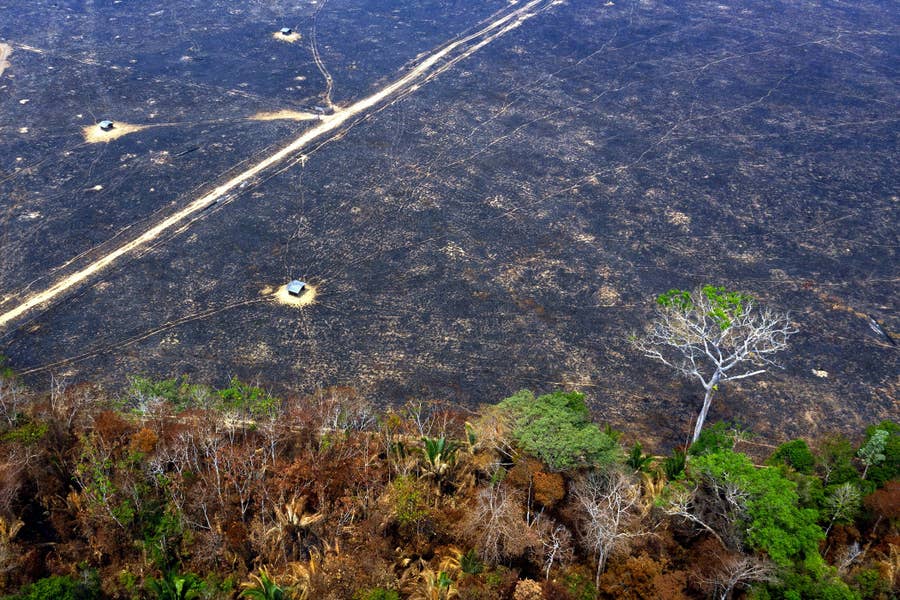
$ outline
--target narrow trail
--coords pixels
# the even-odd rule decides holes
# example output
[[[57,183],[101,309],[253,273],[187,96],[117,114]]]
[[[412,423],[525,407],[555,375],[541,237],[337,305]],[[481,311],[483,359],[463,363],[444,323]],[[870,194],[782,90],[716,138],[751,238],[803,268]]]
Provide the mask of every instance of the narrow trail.
[[[324,101],[326,108],[330,109],[334,108],[332,97],[334,85],[333,78],[327,69],[322,59],[318,49],[317,37],[318,21],[321,12],[327,3],[327,0],[324,0],[317,8],[314,15],[310,38],[311,46],[311,50],[315,64],[325,80],[326,84],[326,88],[324,94]]]
[[[272,294],[261,298],[256,298],[236,302],[219,307],[214,307],[167,322],[152,329],[132,336],[114,344],[110,344],[67,358],[20,371],[20,375],[29,375],[65,366],[130,346],[146,339],[193,321],[201,320],[231,309],[273,300]]]
[[[16,306],[0,314],[0,328],[35,308],[43,305],[102,271],[120,259],[149,244],[170,230],[181,228],[197,217],[200,212],[212,207],[243,184],[291,159],[296,160],[310,144],[335,131],[335,137],[342,137],[346,132],[339,130],[356,116],[362,116],[390,100],[394,102],[416,91],[420,86],[498,38],[513,30],[538,13],[539,9],[547,5],[547,0],[533,0],[498,16],[472,33],[447,43],[423,58],[404,75],[372,94],[348,106],[322,118],[319,124],[309,129],[284,147],[217,186],[211,191],[191,202],[138,235],[80,269],[62,278],[45,290],[32,295]]]

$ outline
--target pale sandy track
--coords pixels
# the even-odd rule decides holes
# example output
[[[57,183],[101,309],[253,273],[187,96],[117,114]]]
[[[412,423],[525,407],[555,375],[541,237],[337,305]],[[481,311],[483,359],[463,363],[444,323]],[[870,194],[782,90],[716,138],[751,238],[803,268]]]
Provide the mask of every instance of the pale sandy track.
[[[411,92],[443,70],[442,60],[448,59],[451,64],[469,55],[518,26],[527,19],[535,15],[534,11],[547,0],[533,0],[516,9],[496,17],[475,32],[447,44],[426,56],[407,73],[376,92],[330,115],[324,116],[322,121],[279,150],[163,219],[136,237],[126,242],[77,271],[64,277],[45,290],[32,295],[13,308],[0,315],[0,328],[33,309],[46,304],[61,294],[98,274],[121,258],[147,245],[167,231],[183,227],[194,216],[214,204],[243,183],[297,155],[315,141],[338,130],[350,120],[375,108],[396,96]]]

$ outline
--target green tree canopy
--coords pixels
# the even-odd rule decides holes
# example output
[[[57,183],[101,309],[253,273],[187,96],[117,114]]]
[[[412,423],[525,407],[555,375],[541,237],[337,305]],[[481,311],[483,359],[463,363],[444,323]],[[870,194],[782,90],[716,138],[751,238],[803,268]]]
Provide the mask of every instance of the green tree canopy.
[[[590,415],[582,393],[558,391],[535,398],[534,394],[527,390],[522,390],[502,401],[498,407],[510,416],[512,437],[520,449],[539,458],[552,468],[560,470],[581,466],[610,464],[619,458],[621,451],[616,442],[590,421]]]
[[[774,562],[782,566],[788,566],[798,563],[815,572],[820,571],[824,563],[818,551],[818,543],[824,536],[822,530],[817,524],[818,514],[816,510],[799,508],[795,483],[787,479],[776,468],[757,468],[746,455],[728,450],[696,457],[688,464],[693,477],[708,477],[723,485],[728,485],[738,488],[745,496],[746,516],[737,525],[743,529],[745,542],[752,548],[765,551]]]
[[[864,465],[868,467],[866,478],[879,487],[883,486],[887,481],[900,477],[900,425],[890,420],[885,420],[878,424],[866,428],[866,441],[860,449],[861,453],[868,446],[873,452],[872,459],[871,464],[867,464],[864,458]]]

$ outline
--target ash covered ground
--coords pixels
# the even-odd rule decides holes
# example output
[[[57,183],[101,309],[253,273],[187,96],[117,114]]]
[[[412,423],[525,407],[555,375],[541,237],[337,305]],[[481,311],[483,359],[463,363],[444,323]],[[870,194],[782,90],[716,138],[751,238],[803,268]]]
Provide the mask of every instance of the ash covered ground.
[[[524,386],[541,391],[563,386],[586,391],[598,418],[650,438],[680,440],[700,404],[699,388],[634,353],[625,338],[651,315],[655,293],[712,281],[746,290],[768,305],[791,311],[799,331],[780,371],[723,389],[709,418],[736,418],[767,438],[845,429],[898,414],[898,349],[868,327],[870,315],[889,333],[898,331],[898,75],[900,71],[900,14],[890,2],[687,2],[566,0],[538,6],[533,16],[425,83],[362,114],[341,130],[88,280],[0,330],[0,349],[35,387],[47,386],[51,375],[121,386],[128,375],[179,376],[218,385],[234,375],[289,394],[335,384],[354,386],[382,404],[437,397],[467,405],[495,401]],[[1,2],[0,41],[8,50],[0,82],[0,310],[6,311],[289,143],[317,121],[252,120],[256,113],[327,108],[327,74],[337,110],[378,91],[436,49],[515,7],[504,2],[170,2]],[[277,304],[260,292],[300,276],[317,287],[316,303],[303,309]],[[148,127],[105,143],[85,143],[81,130],[105,118]],[[300,35],[291,43],[274,35],[284,25]]]

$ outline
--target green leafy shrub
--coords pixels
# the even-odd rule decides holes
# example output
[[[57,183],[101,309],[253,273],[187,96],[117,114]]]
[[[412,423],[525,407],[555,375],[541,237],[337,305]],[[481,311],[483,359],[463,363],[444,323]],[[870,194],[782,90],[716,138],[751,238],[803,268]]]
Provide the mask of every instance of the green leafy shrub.
[[[373,589],[357,592],[354,596],[354,600],[400,600],[399,592],[382,588],[375,588]]]
[[[133,402],[140,402],[152,399],[164,400],[180,411],[194,406],[198,400],[204,398],[209,395],[209,390],[204,386],[189,383],[188,377],[185,375],[180,378],[176,378],[161,380],[155,380],[144,377],[131,377],[127,397]]]
[[[459,564],[461,572],[471,575],[477,575],[483,571],[484,566],[475,549],[471,549],[460,557]]]
[[[28,446],[34,445],[43,440],[48,431],[48,425],[45,423],[28,422],[0,435],[0,441],[13,443]]]
[[[854,578],[855,586],[863,600],[886,600],[892,597],[892,589],[891,582],[883,578],[877,569],[866,569],[857,573]]]
[[[576,567],[567,571],[562,578],[561,583],[564,588],[573,600],[594,600],[598,597],[598,592],[595,586],[593,576]]]
[[[794,569],[783,569],[779,574],[778,581],[774,583],[755,586],[747,596],[749,600],[859,600],[860,596],[853,591],[830,570],[814,576],[807,572],[801,572]]]
[[[229,387],[217,391],[223,408],[234,411],[247,414],[253,417],[264,417],[273,415],[279,407],[280,403],[278,399],[270,395],[261,388],[252,386],[242,382],[235,377],[231,379]]]
[[[837,485],[849,482],[855,482],[859,480],[859,474],[853,463],[855,452],[849,440],[841,434],[836,434],[827,437],[819,444],[817,456],[817,471],[822,478],[824,486]]]
[[[398,524],[402,527],[417,527],[428,517],[428,507],[424,491],[420,487],[416,479],[410,476],[402,476],[396,478],[391,485],[391,494],[393,513]]]
[[[733,450],[736,438],[740,435],[745,434],[745,430],[738,423],[724,422],[718,422],[702,430],[696,442],[691,445],[688,452],[691,456],[696,456],[713,453],[725,450]]]
[[[248,598],[252,600],[287,600],[287,595],[284,589],[273,580],[265,569],[261,569],[258,575],[251,575],[252,582],[243,589],[240,595],[241,598]]]
[[[63,576],[53,576],[39,580],[32,584],[26,586],[16,595],[6,597],[6,600],[98,600],[102,597],[96,581],[84,582],[76,581],[73,577]]]
[[[635,471],[648,471],[649,467],[653,460],[652,456],[643,454],[642,445],[638,442],[636,442],[630,451],[626,460],[626,464]]]
[[[0,353],[0,378],[12,378],[15,376],[15,372],[8,365],[8,357]]]
[[[512,422],[512,437],[520,448],[527,453],[539,458],[553,470],[563,470],[588,465],[610,465],[620,458],[621,451],[615,442],[590,421],[590,415],[582,394],[577,392],[556,392],[536,398],[529,390],[523,390],[500,402],[499,407],[508,414]]]
[[[193,600],[198,597],[203,588],[203,583],[196,575],[189,573],[185,575],[178,574],[172,571],[168,571],[161,579],[151,579],[148,583],[148,588],[153,598],[157,600]]]
[[[812,475],[815,464],[815,458],[805,441],[801,439],[795,439],[779,446],[769,459],[770,464],[781,464],[786,465],[792,468],[796,471],[805,475]]]

